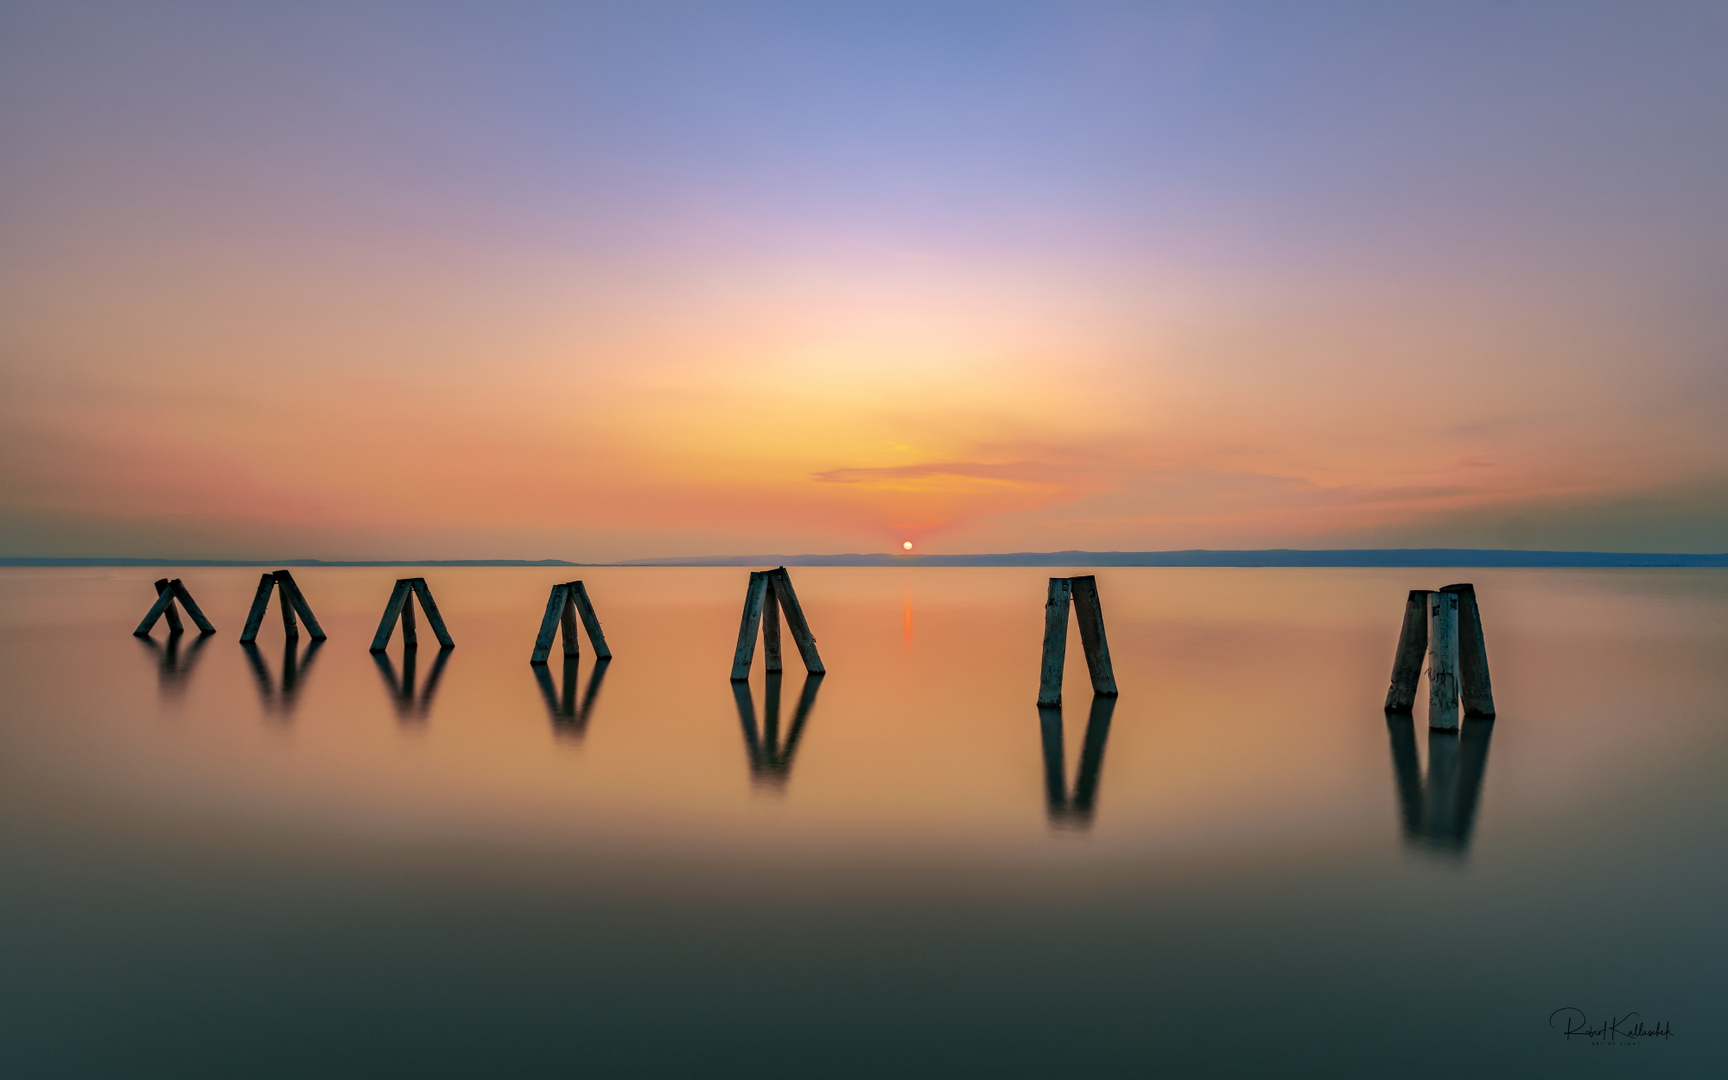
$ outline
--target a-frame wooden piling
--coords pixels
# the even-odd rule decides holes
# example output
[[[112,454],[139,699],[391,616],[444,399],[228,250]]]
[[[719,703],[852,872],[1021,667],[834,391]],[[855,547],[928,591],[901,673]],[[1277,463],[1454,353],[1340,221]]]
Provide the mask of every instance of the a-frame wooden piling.
[[[182,633],[184,629],[176,607],[176,602],[183,608],[202,634],[214,633],[215,629],[193,599],[190,593],[179,579],[161,579],[154,583],[158,598],[134,632],[134,636],[147,636],[159,619],[166,618],[171,635]]]
[[[597,615],[581,580],[553,585],[531,659],[532,664],[546,664],[554,640],[561,632],[564,656],[571,657],[579,655],[577,622],[579,617],[598,659],[609,660],[612,656]]]
[[[1066,578],[1050,578],[1048,586],[1038,702],[1042,706],[1060,705],[1067,647],[1067,637],[1070,607],[1074,609],[1079,623],[1084,653],[1094,695],[1112,697],[1118,694],[1108,647],[1101,607],[1094,575],[1085,575]]]
[[[758,628],[760,627],[764,645],[766,671],[773,673],[782,670],[780,628],[780,615],[784,615],[787,629],[794,641],[808,674],[817,675],[826,673],[816,646],[816,642],[792,585],[786,568],[782,566],[772,571],[751,571],[730,678],[734,682],[747,680],[754,657]]]
[[[404,648],[417,648],[417,628],[413,609],[416,598],[442,649],[454,648],[454,642],[447,630],[428,586],[423,578],[405,578],[396,581],[370,648],[373,653],[384,652],[399,620],[402,628]]]
[[[313,639],[321,641],[327,637],[289,571],[284,569],[262,575],[240,639],[243,644],[255,641],[268,607],[272,589],[279,591],[285,635],[290,638],[297,638],[299,630],[295,617],[297,612]]]

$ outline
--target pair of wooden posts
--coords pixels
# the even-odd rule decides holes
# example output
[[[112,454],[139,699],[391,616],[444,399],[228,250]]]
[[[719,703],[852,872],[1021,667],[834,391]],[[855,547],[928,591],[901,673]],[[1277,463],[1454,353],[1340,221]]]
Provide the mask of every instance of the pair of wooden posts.
[[[1038,705],[1043,706],[1060,706],[1065,665],[1070,605],[1074,609],[1079,625],[1086,662],[1095,695],[1113,697],[1118,694],[1094,575],[1064,578],[1050,578],[1045,611],[1045,628]]]
[[[747,680],[754,660],[758,626],[760,626],[766,672],[773,673],[782,671],[780,624],[780,614],[784,612],[786,623],[809,675],[822,675],[826,672],[785,566],[768,571],[753,571],[750,576],[730,678],[735,682]]]
[[[181,634],[185,631],[175,603],[183,605],[187,614],[198,628],[201,635],[214,633],[215,629],[202,612],[180,579],[159,579],[153,584],[159,597],[134,632],[134,636],[147,637],[158,620],[165,617],[169,628],[170,636]]]
[[[1410,590],[1385,706],[1387,713],[1409,713],[1413,707],[1425,654],[1429,673],[1429,727],[1446,731],[1458,730],[1460,699],[1465,716],[1492,719],[1495,715],[1484,636],[1473,584],[1464,583],[1445,586],[1439,590]]]

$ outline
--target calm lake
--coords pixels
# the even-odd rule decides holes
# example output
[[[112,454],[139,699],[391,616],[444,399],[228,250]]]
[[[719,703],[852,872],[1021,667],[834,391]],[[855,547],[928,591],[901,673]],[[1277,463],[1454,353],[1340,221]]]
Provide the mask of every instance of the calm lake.
[[[294,574],[330,639],[286,648],[274,601],[254,652],[237,644],[258,569],[0,569],[0,1077],[1711,1076],[1728,1073],[1722,1023],[1728,1010],[1728,570],[1097,569],[1098,582],[1121,697],[1095,706],[1074,632],[1061,719],[1036,703],[1047,569],[792,568],[829,674],[809,683],[789,641],[784,679],[766,680],[759,655],[745,694],[727,680],[748,571],[734,568],[298,569]],[[1430,739],[1423,689],[1413,722],[1381,713],[1407,589],[1476,583],[1500,718]],[[582,577],[616,659],[528,664],[550,586]],[[425,625],[410,665],[396,636],[381,664],[366,650],[397,575],[425,574],[457,645],[442,656]],[[220,632],[132,638],[159,576],[181,577]]]

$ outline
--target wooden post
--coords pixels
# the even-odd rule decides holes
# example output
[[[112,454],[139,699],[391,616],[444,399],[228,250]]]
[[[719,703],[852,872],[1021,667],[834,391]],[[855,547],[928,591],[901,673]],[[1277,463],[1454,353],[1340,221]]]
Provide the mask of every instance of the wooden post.
[[[180,579],[174,579],[169,582],[169,586],[173,591],[179,602],[199,629],[201,634],[215,633],[215,628],[205,616],[189,592]]]
[[[156,622],[166,614],[169,615],[170,634],[178,633],[181,629],[177,615],[172,613],[176,594],[163,583],[158,583],[157,598],[134,632],[134,636],[145,637],[150,633]]]
[[[409,585],[409,593],[401,611],[401,622],[403,634],[404,649],[417,649],[418,642],[417,635],[417,627],[411,588]]]
[[[454,648],[454,642],[449,633],[436,603],[424,578],[409,579],[411,587],[442,649]]]
[[[730,677],[733,682],[746,681],[753,661],[758,627],[760,623],[768,581],[766,571],[753,571],[750,575]]]
[[[240,639],[241,644],[251,643],[255,641],[267,609],[272,589],[276,586],[277,580],[273,574],[263,573],[261,578]]]
[[[1431,729],[1454,731],[1458,729],[1457,638],[1458,595],[1450,592],[1434,592],[1429,595],[1431,611],[1431,626],[1429,638],[1429,723]]]
[[[1384,708],[1387,712],[1408,713],[1413,707],[1428,641],[1428,623],[1429,591],[1410,589]]]
[[[565,601],[560,614],[559,622],[563,653],[566,659],[576,658],[580,656],[579,637],[574,601],[571,595],[572,590],[570,583],[565,583]]]
[[[613,656],[606,641],[600,622],[582,581],[578,580],[568,583],[572,600],[598,660],[610,660]]]
[[[319,624],[302,592],[288,570],[276,570],[273,575],[281,586],[281,594],[292,606],[306,626],[311,637],[316,640],[325,640],[327,636]]]
[[[779,673],[783,670],[781,651],[781,624],[777,591],[774,577],[769,575],[765,591],[761,629],[766,673],[772,674]]]
[[[1083,644],[1083,649],[1095,695],[1116,696],[1118,692],[1114,679],[1101,608],[1094,575],[1070,577],[1072,600]]]
[[[785,567],[781,566],[771,573],[779,607],[784,615],[787,627],[800,653],[808,675],[825,675],[825,669],[816,648],[816,641],[810,629]]]
[[[543,664],[547,662],[553,641],[569,605],[569,590],[566,584],[553,585],[531,659],[531,664]],[[568,651],[573,634],[566,631],[566,650]]]
[[[1466,717],[1490,719],[1496,716],[1483,631],[1476,597],[1472,583],[1445,585],[1441,591],[1458,595],[1458,672],[1463,710]]]
[[[279,576],[281,572],[277,572],[279,609],[283,624],[285,638],[292,641],[299,637],[299,629],[295,614],[295,606],[291,601],[292,584]]]
[[[1040,688],[1038,702],[1040,706],[1060,706],[1062,684],[1065,663],[1071,594],[1071,581],[1067,578],[1049,578]]]
[[[399,619],[410,606],[410,587],[405,579],[398,579],[395,584],[370,647],[369,651],[376,653],[384,651]],[[405,646],[408,640],[405,633]]]
[[[169,580],[165,578],[155,581],[154,586],[159,597],[165,596],[169,598],[168,602],[162,613],[166,619],[171,636],[184,633],[184,628],[175,603],[175,595],[170,586]]]

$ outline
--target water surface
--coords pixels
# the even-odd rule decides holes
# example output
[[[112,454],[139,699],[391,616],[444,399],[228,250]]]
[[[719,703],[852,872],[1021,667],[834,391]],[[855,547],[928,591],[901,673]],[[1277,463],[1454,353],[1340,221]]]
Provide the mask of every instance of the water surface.
[[[735,568],[428,569],[457,648],[366,651],[396,572],[369,568],[295,571],[330,640],[286,642],[273,608],[254,651],[237,644],[256,570],[0,569],[0,943],[0,1074],[11,1076],[341,1076],[1720,1075],[1728,786],[1728,571],[1108,568],[1097,572],[1121,697],[1094,701],[1073,633],[1063,710],[1035,708],[1046,569],[793,569],[830,674],[808,682],[790,646],[783,678],[727,682],[747,572]],[[1380,711],[1406,590],[1474,579],[1482,606],[1500,718],[1445,738]],[[549,586],[580,573],[617,658],[527,663]],[[159,572],[182,576],[220,632],[131,638]],[[1600,1044],[1549,1027],[1558,1008],[1671,1023],[1672,1037]]]

